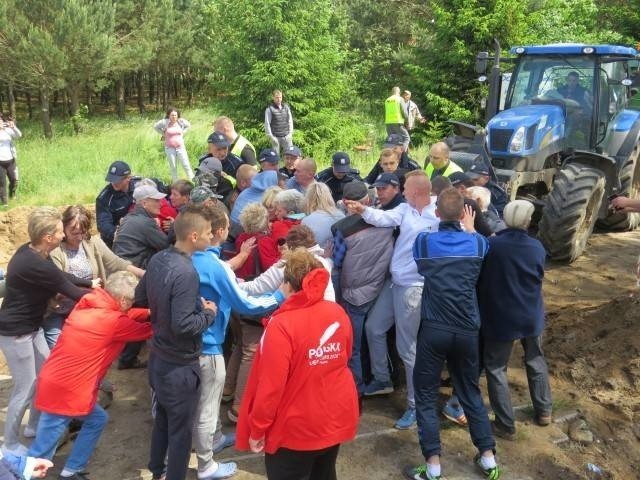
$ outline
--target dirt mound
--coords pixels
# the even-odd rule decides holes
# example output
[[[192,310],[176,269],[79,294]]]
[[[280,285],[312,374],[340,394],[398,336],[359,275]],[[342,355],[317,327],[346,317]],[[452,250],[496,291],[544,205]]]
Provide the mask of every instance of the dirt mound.
[[[640,336],[637,331],[640,326],[640,295],[618,297],[596,309],[576,310],[568,307],[551,313],[546,334],[546,345],[545,349],[550,365],[558,376],[565,378],[597,402],[624,415],[629,420],[633,420],[636,415],[640,416]]]
[[[0,266],[6,265],[17,247],[28,241],[27,224],[28,217],[35,207],[17,207],[5,212],[0,212]]]

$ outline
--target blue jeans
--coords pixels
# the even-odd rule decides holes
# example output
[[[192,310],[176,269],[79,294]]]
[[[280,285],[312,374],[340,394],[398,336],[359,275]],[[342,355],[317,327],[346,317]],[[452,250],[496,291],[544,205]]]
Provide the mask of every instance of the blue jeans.
[[[365,320],[368,313],[375,301],[375,299],[362,305],[357,306],[343,300],[342,305],[350,319],[353,331],[353,341],[352,354],[349,363],[349,367],[353,373],[359,397],[364,394],[364,386],[362,365],[361,358],[361,346],[363,337]]]
[[[96,403],[92,411],[86,416],[75,417],[59,415],[43,412],[41,414],[36,433],[36,437],[29,448],[28,456],[39,458],[52,459],[59,441],[69,423],[73,418],[77,418],[83,421],[82,426],[72,448],[64,468],[72,472],[80,472],[84,470],[108,421],[108,415],[105,410]]]
[[[56,345],[58,338],[61,333],[66,317],[65,315],[61,315],[54,313],[47,317],[44,321],[42,325],[44,332],[45,339],[50,350]]]
[[[439,431],[440,422],[438,416],[437,404],[439,395],[440,375],[446,359],[454,388],[466,415],[473,444],[482,453],[489,450],[495,450],[495,444],[489,419],[482,398],[478,383],[479,379],[479,352],[477,336],[460,334],[434,328],[423,324],[419,330],[415,367],[413,373],[419,441],[423,455],[427,460],[432,456],[440,454],[441,450]]]

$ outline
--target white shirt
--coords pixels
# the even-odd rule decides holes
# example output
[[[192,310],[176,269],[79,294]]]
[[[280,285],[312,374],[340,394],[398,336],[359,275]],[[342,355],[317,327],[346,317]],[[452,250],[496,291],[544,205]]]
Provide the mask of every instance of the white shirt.
[[[391,210],[385,211],[367,207],[361,216],[368,223],[377,227],[400,227],[400,232],[395,244],[390,267],[393,284],[405,287],[412,286],[420,286],[424,284],[424,278],[419,274],[413,255],[413,246],[418,234],[422,232],[434,232],[438,230],[439,220],[435,214],[435,203],[432,198],[431,203],[420,212],[407,203],[403,203]]]

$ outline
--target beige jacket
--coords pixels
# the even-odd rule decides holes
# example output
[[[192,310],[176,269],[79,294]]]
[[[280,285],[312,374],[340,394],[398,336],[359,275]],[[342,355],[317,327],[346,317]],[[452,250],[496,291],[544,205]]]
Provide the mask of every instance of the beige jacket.
[[[100,278],[104,284],[109,274],[119,271],[125,270],[132,263],[115,255],[98,236],[92,236],[89,241],[83,240],[80,246],[84,249],[91,266],[92,273],[94,278]],[[50,256],[54,263],[63,271],[67,272],[67,257],[62,249],[59,247],[50,252]]]

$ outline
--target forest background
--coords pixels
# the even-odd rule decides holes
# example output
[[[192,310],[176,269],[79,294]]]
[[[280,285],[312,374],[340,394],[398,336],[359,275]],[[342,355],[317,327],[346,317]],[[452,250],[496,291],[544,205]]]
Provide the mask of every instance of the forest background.
[[[634,44],[640,37],[640,0],[428,0],[5,0],[0,3],[0,111],[15,116],[26,137],[18,147],[23,177],[21,203],[42,203],[44,193],[50,203],[79,200],[77,195],[91,197],[102,182],[103,170],[116,157],[133,162],[138,173],[151,174],[163,157],[161,145],[149,126],[171,104],[185,110],[194,127],[187,144],[190,154],[206,150],[205,139],[215,114],[227,114],[258,149],[268,145],[262,129],[263,112],[274,88],[282,90],[296,117],[294,142],[323,165],[334,151],[378,145],[383,135],[382,103],[394,85],[409,90],[429,122],[413,136],[414,147],[437,140],[446,133],[448,118],[476,123],[482,123],[481,101],[487,88],[477,81],[474,65],[476,53],[493,49],[495,38],[505,51],[513,45],[564,42]],[[372,163],[374,152],[363,163]]]

